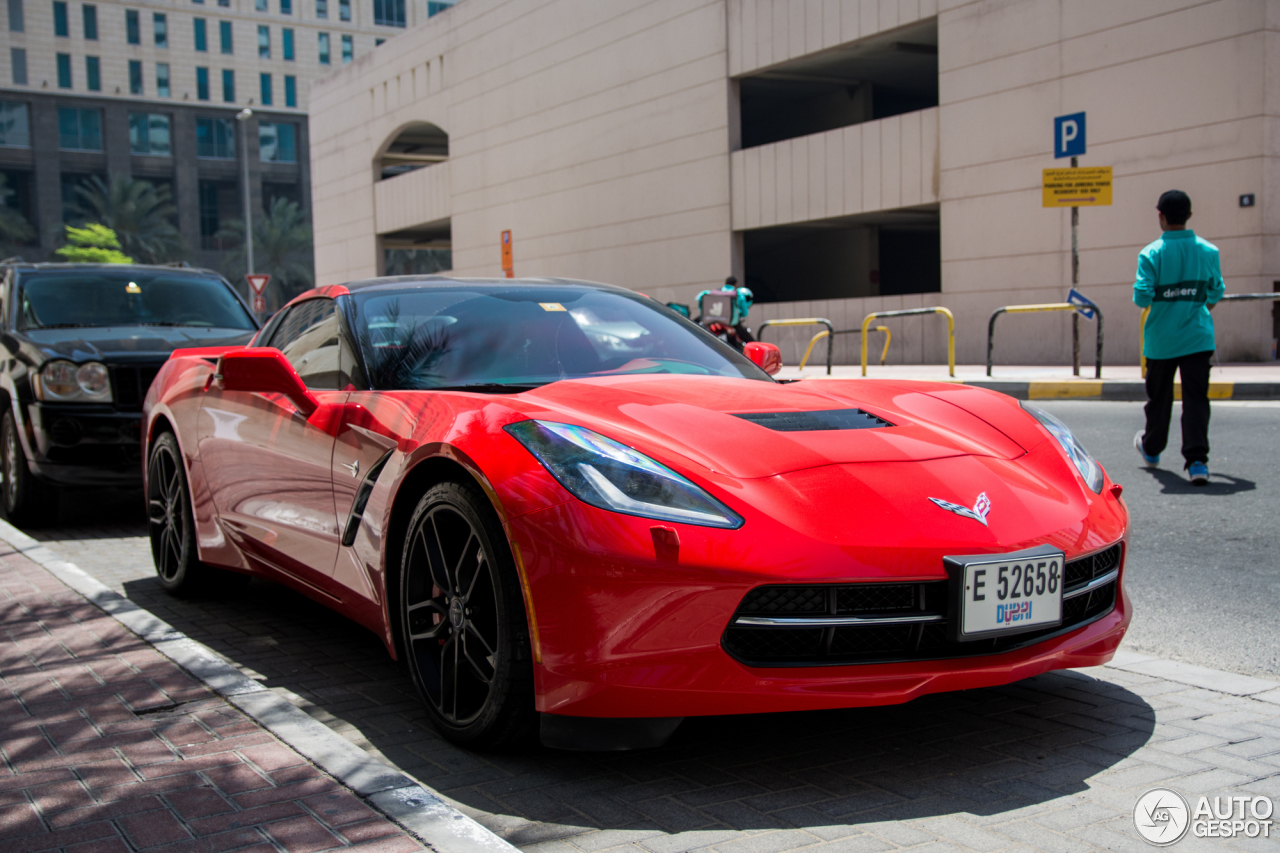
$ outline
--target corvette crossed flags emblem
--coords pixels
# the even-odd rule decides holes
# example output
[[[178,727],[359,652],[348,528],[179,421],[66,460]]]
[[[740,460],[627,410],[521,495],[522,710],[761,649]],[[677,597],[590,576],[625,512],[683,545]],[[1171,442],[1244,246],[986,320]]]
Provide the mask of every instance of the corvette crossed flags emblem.
[[[987,516],[991,509],[991,503],[986,493],[984,492],[978,496],[972,509],[950,502],[930,496],[929,500],[944,509],[961,516],[975,520],[987,526]]]

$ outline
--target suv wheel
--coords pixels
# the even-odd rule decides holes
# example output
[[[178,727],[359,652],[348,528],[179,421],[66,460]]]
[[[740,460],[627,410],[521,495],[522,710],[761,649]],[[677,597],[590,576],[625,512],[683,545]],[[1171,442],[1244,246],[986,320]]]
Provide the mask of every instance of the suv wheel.
[[[39,480],[31,474],[18,432],[18,427],[12,409],[5,411],[0,424],[0,500],[9,522],[20,527],[32,527],[56,521],[58,506],[56,488]]]

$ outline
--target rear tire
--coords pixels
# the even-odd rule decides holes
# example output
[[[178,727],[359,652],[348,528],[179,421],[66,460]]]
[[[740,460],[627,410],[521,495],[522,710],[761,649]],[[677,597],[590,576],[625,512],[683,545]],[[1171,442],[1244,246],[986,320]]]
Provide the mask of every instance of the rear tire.
[[[55,487],[40,480],[31,474],[18,432],[19,428],[12,409],[7,409],[0,421],[0,473],[3,481],[0,485],[0,499],[9,522],[19,527],[38,527],[56,522],[58,513],[58,493]]]
[[[173,434],[166,432],[159,435],[151,447],[147,471],[147,499],[148,523],[153,559],[161,585],[170,594],[180,597],[212,591],[228,591],[245,587],[250,579],[247,575],[213,568],[199,561],[190,492],[179,446]]]
[[[536,721],[528,624],[516,569],[502,528],[484,493],[473,483],[444,482],[430,489],[420,500],[410,522],[402,554],[400,612],[408,668],[434,725],[449,741],[474,749],[492,749],[523,741],[532,735]]]

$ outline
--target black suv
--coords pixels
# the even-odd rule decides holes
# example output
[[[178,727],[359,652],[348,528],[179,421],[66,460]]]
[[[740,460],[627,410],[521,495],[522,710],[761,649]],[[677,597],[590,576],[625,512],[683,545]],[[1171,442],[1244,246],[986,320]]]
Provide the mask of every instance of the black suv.
[[[231,285],[214,271],[170,266],[29,263],[11,259],[0,263],[0,361],[0,399],[4,403],[0,427],[0,503],[13,524],[35,524],[55,514],[59,487],[141,487],[140,428],[142,402],[154,377],[173,349],[248,343],[259,326]]]

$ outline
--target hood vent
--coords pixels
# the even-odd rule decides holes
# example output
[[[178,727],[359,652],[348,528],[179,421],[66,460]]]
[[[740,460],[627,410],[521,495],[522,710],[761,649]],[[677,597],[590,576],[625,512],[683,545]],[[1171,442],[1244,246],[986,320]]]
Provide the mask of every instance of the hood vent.
[[[862,429],[894,426],[887,421],[860,409],[839,409],[820,411],[745,413],[739,413],[734,416],[776,431],[825,431]]]

